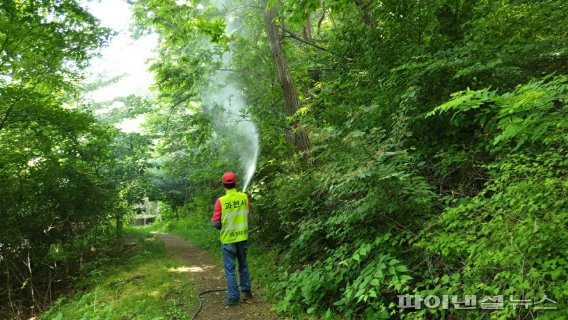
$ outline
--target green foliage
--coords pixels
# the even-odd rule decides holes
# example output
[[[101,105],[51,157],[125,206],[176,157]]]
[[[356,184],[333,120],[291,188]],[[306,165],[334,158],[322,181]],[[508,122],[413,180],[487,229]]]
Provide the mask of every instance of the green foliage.
[[[439,218],[435,220],[423,230],[416,245],[440,257],[438,277],[427,279],[417,289],[423,288],[420,293],[434,292],[438,293],[475,294],[479,297],[503,294],[538,301],[546,296],[557,302],[556,311],[536,312],[532,316],[541,319],[553,319],[567,316],[563,307],[567,301],[566,286],[566,242],[568,234],[563,227],[567,222],[566,179],[568,172],[566,152],[566,101],[567,79],[564,75],[535,80],[525,85],[520,85],[512,92],[501,95],[489,95],[479,92],[460,93],[453,100],[438,107],[431,114],[438,112],[455,112],[453,117],[461,113],[467,113],[477,119],[487,138],[485,147],[497,156],[496,161],[485,166],[490,178],[479,194],[466,203],[446,209]],[[496,311],[491,316],[509,318],[520,316],[529,312],[509,307]],[[454,277],[452,281],[441,276],[450,271]],[[481,314],[468,312],[468,317],[477,318]],[[461,261],[459,266],[449,261]]]
[[[397,241],[393,239],[391,233],[386,233],[371,242],[364,242],[352,247],[345,245],[333,250],[329,250],[327,257],[290,274],[286,272],[282,275],[280,290],[286,292],[281,302],[277,305],[277,309],[283,311],[299,311],[307,307],[307,314],[312,314],[318,310],[327,310],[325,318],[337,312],[349,318],[357,314],[369,319],[388,319],[391,313],[396,313],[392,303],[392,293],[404,294],[409,291],[408,282],[413,279],[408,273],[408,267],[393,256],[396,252]]]
[[[494,135],[492,143],[488,146],[494,151],[506,150],[514,143],[514,151],[526,144],[546,146],[566,144],[568,137],[568,121],[563,117],[568,111],[568,77],[564,76],[556,77],[546,77],[540,80],[534,80],[525,85],[520,85],[512,92],[499,96],[487,89],[472,91],[460,92],[453,95],[452,100],[441,105],[427,114],[431,116],[437,113],[454,111],[452,118],[457,126],[463,121],[455,121],[457,116],[479,108],[485,106],[475,117],[480,126],[485,127],[486,133]]]
[[[79,83],[82,78],[82,70],[100,47],[104,45],[110,36],[110,30],[99,27],[99,22],[75,0],[52,1],[8,1],[0,3],[0,114],[0,217],[0,313],[6,318],[28,318],[46,307],[65,281],[70,281],[70,276],[76,273],[83,255],[100,242],[112,236],[109,218],[119,206],[117,181],[113,180],[111,167],[115,159],[113,141],[115,130],[97,121],[78,98],[81,93]]]
[[[503,294],[539,300],[545,295],[559,303],[558,311],[538,314],[543,319],[559,318],[566,301],[566,262],[565,258],[567,234],[563,227],[568,222],[565,179],[568,170],[564,147],[545,152],[533,158],[522,154],[513,154],[506,156],[498,163],[488,168],[492,178],[480,194],[467,203],[447,210],[433,223],[425,229],[417,245],[441,257],[440,272],[453,272],[461,281],[438,282],[439,278],[431,279],[426,283],[437,292],[485,295]],[[496,312],[496,316],[512,317],[522,311],[509,309]],[[452,265],[449,261],[460,261],[460,266]]]
[[[143,238],[139,238],[136,242],[136,249],[132,252],[125,252],[120,256],[100,257],[95,261],[84,266],[83,275],[76,286],[80,291],[75,294],[61,297],[46,312],[41,315],[40,319],[121,319],[134,317],[138,319],[190,319],[187,311],[193,307],[190,303],[194,301],[196,295],[189,283],[187,275],[177,270],[182,266],[180,262],[167,255],[162,243],[151,237],[145,232]]]

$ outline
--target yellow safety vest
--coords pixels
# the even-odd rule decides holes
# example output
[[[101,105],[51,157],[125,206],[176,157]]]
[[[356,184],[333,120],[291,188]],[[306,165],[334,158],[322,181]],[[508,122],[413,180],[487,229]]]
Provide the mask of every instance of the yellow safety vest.
[[[247,195],[234,189],[226,190],[226,195],[219,199],[222,207],[221,226],[220,239],[222,244],[228,244],[248,240],[248,218],[249,212],[248,199]]]

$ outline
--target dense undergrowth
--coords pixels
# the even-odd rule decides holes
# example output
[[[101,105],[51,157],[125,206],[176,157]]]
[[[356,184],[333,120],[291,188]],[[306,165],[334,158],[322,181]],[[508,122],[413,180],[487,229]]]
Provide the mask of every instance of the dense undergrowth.
[[[177,270],[182,264],[170,256],[165,250],[164,244],[144,231],[136,229],[127,230],[126,246],[115,245],[100,249],[109,251],[98,256],[96,260],[86,263],[81,270],[81,275],[73,287],[71,292],[59,297],[55,303],[38,319],[150,319],[155,320],[188,319],[196,299],[196,294],[186,274]]]
[[[387,139],[365,146],[360,161],[350,147],[362,149],[363,137],[373,135],[373,131],[350,133],[342,137],[343,148],[333,148],[333,157],[323,169],[293,174],[280,174],[260,190],[258,217],[279,215],[270,230],[278,230],[288,238],[285,259],[291,270],[281,277],[281,288],[286,292],[277,306],[279,310],[305,310],[310,313],[372,319],[397,317],[412,319],[454,317],[476,319],[481,317],[559,319],[567,316],[567,260],[568,174],[566,105],[568,89],[567,77],[558,76],[528,83],[501,95],[486,90],[462,92],[430,113],[429,118],[441,113],[448,116],[451,125],[461,129],[464,115],[480,128],[473,138],[480,141],[471,152],[488,154],[492,162],[475,164],[472,169],[484,173],[479,178],[484,180],[478,193],[471,197],[441,194],[425,178],[426,165],[417,151],[408,148],[401,150],[392,147],[401,145],[387,141],[398,135],[391,131]],[[422,301],[420,310],[412,308],[417,299],[405,309],[401,305],[401,295],[449,297],[446,307],[427,308]],[[452,151],[453,161],[448,155],[449,151],[442,151],[453,168],[472,165],[467,158],[473,155]],[[482,310],[480,304],[486,297],[504,296],[504,305],[493,310]],[[460,310],[452,306],[472,295],[478,296],[472,310]],[[274,240],[280,234],[272,232],[264,236]],[[521,308],[513,302],[523,300],[527,306]],[[330,172],[345,172],[341,177]],[[327,135],[325,144],[333,143]]]

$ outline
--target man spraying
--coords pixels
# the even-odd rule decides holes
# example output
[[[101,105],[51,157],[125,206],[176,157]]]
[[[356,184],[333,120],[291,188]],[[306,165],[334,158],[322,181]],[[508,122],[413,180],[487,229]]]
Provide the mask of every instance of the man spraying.
[[[226,172],[221,179],[227,195],[218,198],[216,202],[212,219],[212,224],[216,229],[220,230],[220,239],[228,292],[228,298],[223,302],[227,306],[236,306],[240,301],[240,297],[235,268],[238,260],[238,267],[240,282],[240,287],[243,300],[251,299],[252,295],[248,264],[247,263],[248,235],[248,218],[249,214],[252,210],[250,200],[246,194],[236,190],[237,176],[232,172]]]

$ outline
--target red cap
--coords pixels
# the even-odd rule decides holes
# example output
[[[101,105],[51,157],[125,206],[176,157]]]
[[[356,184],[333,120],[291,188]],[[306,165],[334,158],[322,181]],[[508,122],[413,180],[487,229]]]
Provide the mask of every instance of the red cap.
[[[235,174],[232,172],[225,172],[222,178],[222,183],[225,184],[234,184],[237,182],[237,178]]]

